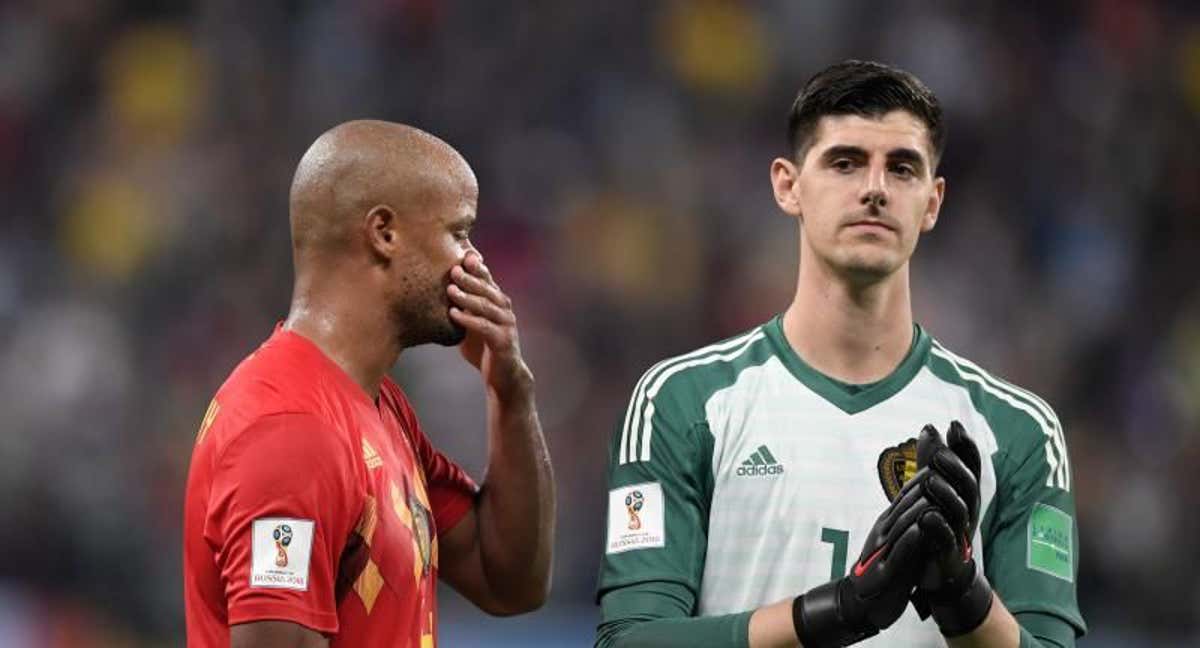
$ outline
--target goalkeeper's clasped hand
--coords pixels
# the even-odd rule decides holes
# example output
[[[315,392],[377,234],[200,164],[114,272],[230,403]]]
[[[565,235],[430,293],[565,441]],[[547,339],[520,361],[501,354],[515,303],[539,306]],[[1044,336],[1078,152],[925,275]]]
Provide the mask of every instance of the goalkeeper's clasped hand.
[[[979,524],[981,458],[978,448],[967,435],[960,422],[952,421],[947,436],[948,446],[933,426],[925,426],[918,443],[918,467],[928,467],[953,488],[949,493],[939,489],[927,489],[936,510],[921,519],[921,533],[926,549],[926,566],[919,580],[914,602],[923,619],[931,612],[943,635],[953,637],[968,633],[984,622],[992,605],[993,591],[973,556],[971,541]]]
[[[979,451],[956,420],[948,430],[949,446],[931,424],[923,429],[918,444],[918,471],[877,519],[850,574],[841,579],[814,588],[794,600],[792,612],[796,633],[805,648],[850,645],[875,634],[895,623],[912,599],[923,619],[931,613],[945,636],[956,636],[972,631],[984,621],[991,607],[992,591],[972,555],[971,542],[978,524],[980,503],[979,482],[981,463]]]

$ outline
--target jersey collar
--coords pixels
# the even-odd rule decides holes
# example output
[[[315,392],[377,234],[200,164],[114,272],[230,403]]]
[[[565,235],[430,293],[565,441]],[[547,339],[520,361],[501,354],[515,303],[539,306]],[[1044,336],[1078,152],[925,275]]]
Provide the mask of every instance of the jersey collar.
[[[374,399],[339,365],[331,358],[312,340],[292,330],[283,328],[284,321],[278,321],[272,335],[266,344],[277,344],[291,349],[304,357],[309,368],[327,376],[336,384],[338,389],[377,411],[380,404],[378,399]],[[384,392],[381,383],[380,394]]]
[[[813,368],[800,357],[787,341],[782,328],[782,313],[767,323],[763,328],[778,357],[795,378],[812,391],[836,407],[851,415],[864,411],[886,400],[900,391],[914,378],[926,361],[931,344],[930,338],[919,325],[914,324],[913,343],[904,359],[890,375],[878,381],[863,385],[846,383],[825,375]]]

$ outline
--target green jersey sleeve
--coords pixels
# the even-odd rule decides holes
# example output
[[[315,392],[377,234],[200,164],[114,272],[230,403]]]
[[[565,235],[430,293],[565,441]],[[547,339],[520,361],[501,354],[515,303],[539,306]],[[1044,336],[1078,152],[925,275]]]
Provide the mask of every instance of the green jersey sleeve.
[[[713,445],[701,404],[689,388],[686,377],[669,378],[660,365],[647,372],[639,382],[611,443],[608,477],[609,485],[605,545],[596,600],[615,588],[652,581],[679,583],[695,595],[699,590],[706,555],[708,515],[713,486],[711,468]]]
[[[1029,394],[1032,403],[1046,415],[1040,424],[1029,416],[1005,417],[1004,430],[997,430],[999,449],[993,456],[997,487],[995,499],[982,523],[985,573],[1006,607],[1018,618],[1052,618],[1070,625],[1077,637],[1085,633],[1086,627],[1077,604],[1076,587],[1079,559],[1079,542],[1074,499],[1071,493],[1064,438],[1058,419],[1044,402]]]
[[[691,617],[695,602],[693,592],[681,584],[660,581],[634,584],[612,590],[602,597],[602,618],[597,630],[594,648],[747,648],[750,612],[704,617]]]
[[[1019,648],[1076,648],[1076,630],[1071,624],[1059,617],[1031,612],[1024,612],[1013,615],[1020,627]]]

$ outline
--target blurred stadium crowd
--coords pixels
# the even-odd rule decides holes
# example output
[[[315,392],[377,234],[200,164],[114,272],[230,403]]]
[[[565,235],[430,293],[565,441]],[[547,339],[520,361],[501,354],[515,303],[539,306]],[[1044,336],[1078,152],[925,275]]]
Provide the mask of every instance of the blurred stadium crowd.
[[[473,162],[482,191],[475,241],[517,306],[558,475],[560,530],[552,604],[531,617],[489,622],[445,594],[442,630],[445,645],[474,645],[472,628],[502,628],[523,645],[587,644],[596,614],[590,599],[601,551],[607,441],[637,376],[652,362],[760,323],[787,306],[795,276],[796,224],[776,211],[767,182],[769,161],[784,150],[785,113],[799,85],[818,68],[845,57],[878,58],[913,70],[941,96],[948,114],[947,200],[939,227],[923,241],[913,268],[917,319],[948,346],[1048,398],[1067,427],[1082,538],[1081,603],[1095,646],[1194,645],[1200,635],[1200,360],[1200,14],[1190,2],[1111,0],[1030,3],[813,0],[505,3],[422,0],[310,2],[14,0],[0,4],[0,610],[0,646],[136,646],[182,644],[180,540],[182,494],[193,437],[213,390],[287,311],[291,273],[286,194],[298,156],[319,133],[341,120],[367,116],[409,122],[445,138]],[[435,442],[480,477],[484,465],[483,402],[477,375],[451,349],[406,352],[396,370]]]

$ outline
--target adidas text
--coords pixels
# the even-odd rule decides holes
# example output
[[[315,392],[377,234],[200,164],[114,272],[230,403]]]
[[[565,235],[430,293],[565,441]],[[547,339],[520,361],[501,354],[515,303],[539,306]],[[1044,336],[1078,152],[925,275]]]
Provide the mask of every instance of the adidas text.
[[[743,465],[738,467],[736,471],[736,476],[765,476],[776,475],[784,473],[784,466],[777,464],[771,465],[757,465],[749,466]]]

